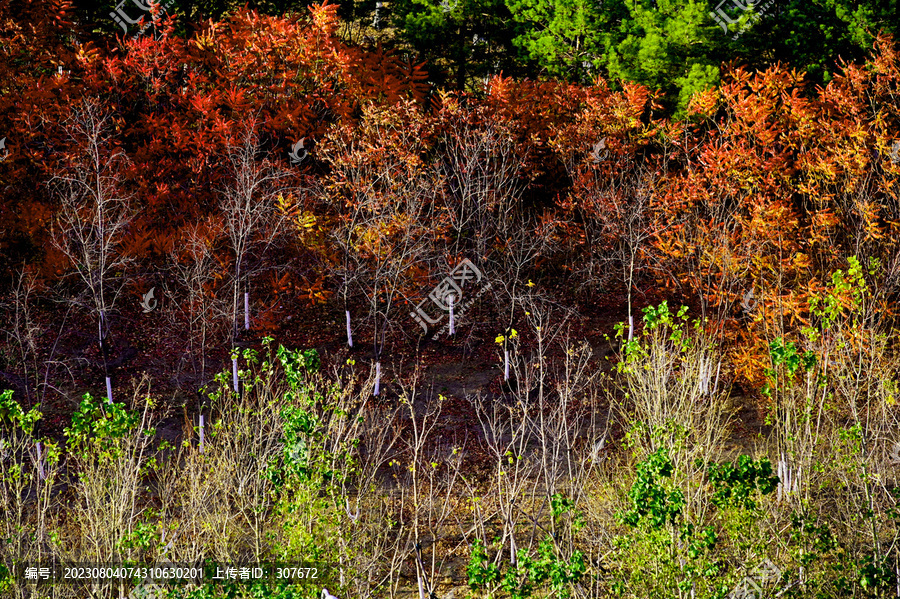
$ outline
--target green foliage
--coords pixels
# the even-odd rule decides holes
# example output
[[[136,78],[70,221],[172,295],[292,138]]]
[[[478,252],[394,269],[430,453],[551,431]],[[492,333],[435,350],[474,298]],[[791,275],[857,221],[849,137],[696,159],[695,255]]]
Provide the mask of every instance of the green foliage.
[[[657,307],[651,306],[643,308],[643,318],[644,328],[630,340],[626,340],[626,322],[620,322],[615,325],[615,338],[621,340],[624,359],[616,365],[617,371],[623,374],[633,373],[636,366],[643,363],[649,358],[654,341],[668,341],[672,346],[673,351],[684,353],[691,347],[692,341],[687,333],[688,327],[692,325],[687,315],[688,307],[682,306],[674,314],[669,308],[667,301],[663,301]],[[698,319],[693,322],[695,329],[701,325]]]
[[[770,354],[774,368],[784,365],[789,377],[793,377],[801,367],[805,373],[812,369],[816,363],[816,355],[811,351],[800,352],[794,342],[785,342],[783,338],[777,338],[770,345]]]
[[[895,584],[894,566],[886,555],[879,558],[867,553],[858,565],[858,573],[859,585],[865,593],[873,595],[883,595],[885,591],[889,591]]]
[[[42,416],[37,407],[33,407],[27,412],[12,398],[13,394],[12,390],[0,391],[0,426],[10,426],[18,428],[27,435],[32,435],[35,424]]]
[[[16,578],[6,565],[0,562],[0,592],[11,591],[16,583]]]
[[[629,509],[619,516],[621,521],[631,527],[638,527],[643,523],[651,529],[659,530],[668,522],[674,523],[684,507],[685,503],[683,491],[663,485],[662,479],[672,478],[673,466],[665,449],[661,448],[637,465],[637,476],[629,493],[630,502]]]
[[[508,569],[503,579],[503,588],[514,599],[526,599],[543,586],[548,585],[554,597],[569,597],[568,584],[578,582],[586,570],[584,556],[579,550],[574,551],[567,562],[559,554],[552,537],[548,535],[539,544],[535,556],[521,548],[517,553],[517,565]]]
[[[331,563],[338,561],[336,533],[342,528],[343,497],[341,488],[357,471],[354,453],[360,439],[351,434],[351,416],[343,399],[344,392],[339,382],[326,382],[319,373],[320,361],[316,350],[290,350],[279,345],[275,353],[283,374],[283,387],[275,388],[268,382],[275,374],[271,362],[265,362],[259,383],[280,407],[278,411],[282,436],[282,449],[277,458],[270,460],[263,474],[273,485],[274,520],[279,523],[280,533],[273,537],[273,556],[280,561],[297,561]],[[271,596],[284,597],[305,596],[286,587]]]
[[[504,574],[497,564],[491,562],[482,540],[477,540],[473,543],[472,554],[467,568],[468,584],[472,590],[488,589],[500,582],[500,587],[514,599],[525,599],[548,586],[552,596],[565,597],[570,596],[569,585],[578,582],[587,570],[584,554],[578,550],[573,551],[568,560],[564,559],[554,541],[552,536],[548,535],[540,542],[534,554],[524,549],[518,549],[516,566],[508,565]]]
[[[555,522],[559,521],[564,514],[573,514],[573,522],[574,532],[578,531],[583,523],[581,513],[575,509],[575,504],[573,500],[564,496],[560,493],[551,494],[551,514]]]
[[[713,463],[708,466],[708,478],[714,489],[711,499],[714,505],[720,508],[729,506],[753,510],[757,508],[753,495],[757,491],[764,495],[772,493],[777,487],[779,480],[777,476],[773,476],[771,463],[766,457],[754,462],[748,455],[741,455],[738,459],[736,464],[726,463],[719,464]]]
[[[791,384],[798,371],[808,372],[814,368],[817,362],[816,354],[809,350],[801,352],[794,341],[786,342],[782,336],[770,342],[770,357],[773,367],[765,370],[769,382],[763,387],[762,392],[769,397],[778,386],[779,373],[786,372],[786,383]]]
[[[873,36],[880,30],[896,35],[900,23],[900,4],[882,0],[816,0],[810,1],[788,0],[774,3],[766,15],[735,43],[730,46],[729,56],[747,62],[751,68],[763,67],[779,61],[793,66],[799,70],[805,70],[813,81],[824,83],[830,80],[840,58],[851,61],[860,60],[873,43]]]
[[[153,524],[141,521],[136,523],[132,531],[126,535],[121,544],[122,548],[136,548],[145,551],[149,550],[159,540],[156,531],[157,527]]]
[[[302,407],[296,406],[285,406],[280,413],[284,424],[285,437],[284,442],[284,470],[286,475],[308,479],[312,474],[310,448],[308,439],[315,431],[318,421],[315,414]]]
[[[607,35],[605,40],[606,64],[611,79],[642,83],[652,89],[661,89],[670,99],[670,108],[684,109],[693,93],[715,86],[719,80],[719,65],[722,61],[724,40],[721,31],[710,17],[707,2],[690,0],[660,0],[655,2],[641,1],[626,3],[629,15],[622,20],[617,30]]]
[[[293,350],[280,346],[272,348],[272,338],[263,339],[265,360],[257,351],[246,349],[235,355],[246,362],[247,367],[238,371],[243,395],[239,399],[231,388],[231,372],[227,370],[215,376],[219,383],[215,391],[206,393],[213,404],[221,409],[249,415],[252,423],[258,416],[267,422],[275,413],[278,422],[270,424],[279,441],[258,473],[267,481],[265,506],[259,506],[266,516],[265,533],[267,558],[279,563],[338,563],[338,539],[343,529],[341,484],[355,473],[354,451],[359,440],[348,433],[348,417],[341,386],[327,381],[320,374],[321,361],[316,350]],[[238,583],[206,585],[188,592],[176,589],[174,597],[188,599],[217,599],[225,597],[260,597],[286,599],[312,599],[321,591],[305,584]],[[211,440],[220,435],[247,434],[243,429],[217,428],[224,418],[214,423],[207,432]],[[327,572],[320,568],[318,584],[337,590]],[[339,428],[342,434],[336,440],[331,427]]]
[[[570,597],[569,585],[579,582],[587,569],[584,553],[576,549],[566,558],[552,535],[548,534],[540,542],[534,552],[521,548],[517,551],[515,565],[507,564],[504,572],[500,565],[490,560],[484,544],[479,538],[474,541],[470,560],[467,567],[468,583],[472,590],[485,590],[489,593],[498,586],[513,599],[526,599],[538,591],[542,597],[548,587],[551,596]],[[557,526],[562,525],[562,516],[569,514],[572,518],[572,532],[576,534],[583,524],[583,515],[576,509],[573,501],[557,493],[551,496],[551,514]]]
[[[722,540],[713,524],[693,523],[685,510],[685,497],[682,489],[674,487],[674,468],[665,450],[660,448],[636,466],[636,478],[629,494],[629,510],[619,515],[619,520],[631,529],[626,533],[613,538],[615,572],[610,588],[618,596],[666,597],[690,594],[699,597],[716,597],[718,590],[716,578],[722,575],[724,569],[714,553]]]
[[[862,2],[826,0],[775,2],[763,15],[752,8],[744,12],[736,4],[690,0],[648,0],[595,2],[588,0],[508,0],[507,4],[520,30],[515,41],[548,75],[584,81],[585,71],[581,64],[586,60],[615,82],[637,82],[664,93],[665,103],[670,111],[683,114],[692,93],[712,87],[720,81],[720,65],[731,62],[761,69],[781,62],[808,73],[815,82],[828,82],[840,58],[860,60],[871,47],[876,31],[896,32],[900,23],[898,4],[873,0]],[[709,13],[721,6],[734,22],[726,33]],[[736,40],[733,36],[742,28],[745,32]]]
[[[473,80],[492,73],[512,74],[523,69],[522,62],[512,41],[517,29],[503,0],[444,0],[442,7],[440,0],[396,0],[390,3],[389,20],[396,29],[399,40],[413,47],[431,66],[431,78],[439,86],[457,89],[475,88]]]
[[[321,361],[316,349],[299,350],[292,353],[284,348],[280,346],[277,351],[277,356],[282,366],[288,374],[289,380],[293,377],[298,377],[301,370],[310,373],[319,371],[321,367]]]
[[[244,582],[228,583],[209,583],[201,585],[197,588],[188,590],[177,586],[169,590],[168,598],[175,599],[313,599],[321,597],[320,585],[290,583],[286,582],[277,583],[261,582]]]
[[[353,473],[354,461],[351,454],[358,441],[350,438],[338,447],[330,447],[323,425],[333,418],[346,418],[350,414],[339,409],[332,400],[342,393],[338,385],[331,385],[323,395],[320,389],[320,380],[312,376],[320,367],[320,361],[316,350],[289,350],[280,345],[276,353],[288,386],[286,396],[290,402],[281,409],[280,414],[283,423],[284,448],[280,463],[271,463],[266,474],[279,488],[287,482],[325,484],[333,482],[339,483]],[[338,473],[330,466],[338,461],[343,467]]]
[[[832,274],[831,281],[822,293],[812,294],[809,299],[810,313],[821,321],[821,326],[823,330],[831,328],[840,323],[849,320],[850,326],[858,326],[861,309],[870,293],[860,261],[855,256],[848,259],[849,266],[846,271],[838,270]],[[868,274],[871,276],[876,274],[880,268],[879,260],[872,258],[869,263]],[[808,336],[815,338],[817,331],[813,329],[805,329],[804,333]]]
[[[588,0],[507,0],[507,5],[516,22],[520,25],[519,34],[515,39],[515,44],[522,49],[550,75],[570,79],[583,79],[585,72],[582,63],[587,61],[596,67],[595,63],[603,51],[603,32],[613,25],[616,14],[623,14],[621,2],[613,2],[612,11],[603,10],[599,3]]]
[[[681,540],[687,543],[687,554],[690,559],[695,560],[700,558],[705,554],[712,551],[716,546],[719,540],[717,535],[713,526],[707,526],[696,532],[694,524],[686,523],[681,527],[680,534]]]
[[[7,489],[17,489],[31,480],[31,476],[29,469],[23,467],[23,455],[35,441],[31,439],[34,430],[35,424],[42,416],[37,407],[33,407],[27,412],[12,398],[13,390],[6,390],[0,393],[0,491]],[[59,458],[59,451],[55,444],[45,442],[49,447],[49,463],[55,463]],[[9,459],[9,466],[5,463]]]
[[[673,340],[676,338],[680,340],[681,336],[680,331],[683,324],[687,322],[686,314],[689,309],[685,306],[681,306],[676,313],[672,313],[669,308],[667,301],[663,301],[658,307],[649,306],[643,309],[644,314],[643,320],[647,329],[651,331],[657,328],[665,325],[673,330]]]
[[[72,417],[71,426],[64,430],[69,450],[85,459],[92,454],[96,455],[102,463],[111,463],[121,455],[121,449],[118,442],[138,426],[141,417],[136,411],[130,411],[121,403],[106,404],[99,398],[94,398],[89,394],[85,394],[78,408]],[[154,434],[151,429],[147,434]]]
[[[794,559],[807,573],[808,583],[811,588],[823,588],[828,580],[835,581],[838,586],[848,591],[852,582],[846,574],[839,571],[845,569],[846,553],[831,529],[830,525],[811,514],[803,512],[792,512],[789,517],[790,522],[789,547]]]
[[[476,539],[473,544],[469,563],[467,569],[468,584],[472,590],[487,587],[499,582],[502,578],[501,572],[499,567],[496,563],[492,563],[489,558],[482,539]]]

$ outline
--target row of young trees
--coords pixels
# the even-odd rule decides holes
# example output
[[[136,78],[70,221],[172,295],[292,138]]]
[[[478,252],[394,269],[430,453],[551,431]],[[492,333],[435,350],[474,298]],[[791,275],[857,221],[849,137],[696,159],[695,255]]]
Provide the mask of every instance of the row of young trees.
[[[390,340],[419,333],[408,314],[451,267],[466,258],[484,267],[494,284],[486,299],[501,331],[524,317],[523,298],[565,299],[571,288],[589,295],[612,289],[624,290],[623,318],[632,319],[635,304],[653,289],[686,298],[738,345],[735,364],[740,375],[759,382],[763,366],[753,358],[772,326],[798,329],[812,321],[804,300],[824,286],[823,276],[858,255],[878,284],[881,315],[889,317],[898,282],[897,197],[900,66],[893,41],[881,37],[866,65],[849,65],[825,87],[813,89],[799,73],[780,66],[755,74],[737,68],[723,86],[692,96],[687,120],[660,118],[659,96],[636,84],[614,92],[602,81],[590,86],[493,78],[481,94],[429,94],[422,66],[404,63],[388,52],[365,52],[340,42],[335,6],[312,7],[308,18],[276,18],[245,11],[183,39],[173,34],[129,41],[121,54],[108,54],[65,36],[66,21],[43,19],[28,25],[48,47],[28,53],[22,29],[6,34],[0,118],[10,154],[0,165],[3,190],[0,249],[7,289],[15,288],[19,271],[44,284],[73,279],[78,285],[54,285],[96,323],[102,352],[108,351],[111,315],[124,313],[117,297],[162,286],[172,337],[184,339],[184,353],[201,379],[211,339],[239,345],[240,331],[252,325],[268,331],[292,308],[282,297],[334,306],[346,321],[348,340],[361,325],[377,362]],[[749,291],[759,304],[748,317],[740,304]],[[108,379],[110,358],[101,360]]]

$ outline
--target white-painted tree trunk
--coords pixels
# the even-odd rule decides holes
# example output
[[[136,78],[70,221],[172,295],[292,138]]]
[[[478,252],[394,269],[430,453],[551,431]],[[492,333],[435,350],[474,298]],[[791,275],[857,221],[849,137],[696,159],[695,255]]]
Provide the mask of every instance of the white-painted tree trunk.
[[[508,349],[504,349],[504,380],[507,381],[509,380],[509,354]]]
[[[448,298],[449,302],[449,335],[455,335],[454,318],[454,295],[450,294]]]
[[[778,465],[778,474],[780,481],[778,488],[777,499],[780,501],[783,497],[786,501],[788,495],[798,493],[800,488],[802,473],[802,466],[798,467],[797,471],[793,471],[788,461],[787,461],[782,453]]]
[[[717,369],[715,381],[713,387],[713,395],[717,392],[721,366],[721,359],[718,364]]]
[[[346,328],[347,332],[348,346],[352,348],[353,346],[353,342],[351,326],[351,321],[350,314],[349,310],[345,310],[346,318]]]
[[[233,387],[235,392],[237,394],[239,385],[238,377],[237,358],[233,358],[232,362],[233,364]]]
[[[706,359],[701,359],[700,370],[700,375],[699,390],[701,395],[708,395],[709,391],[709,381],[711,373],[711,364],[708,363]]]
[[[244,320],[245,330],[249,330],[250,326],[249,303],[249,292],[244,292]]]
[[[108,399],[108,403],[111,405],[113,402],[113,397],[110,377],[107,376],[105,379]]]
[[[426,595],[425,591],[423,578],[424,572],[422,572],[421,566],[417,562],[417,582],[419,594],[419,599],[426,599]]]
[[[380,383],[381,369],[380,362],[376,362],[376,373],[375,378],[374,395],[377,396],[380,394]]]
[[[41,444],[38,440],[36,443],[36,465],[37,467],[39,480],[41,481],[45,480],[45,472],[43,466],[42,459],[42,455]]]
[[[205,441],[204,430],[205,420],[203,414],[200,414],[199,419],[199,452],[202,453],[204,452],[204,439]]]
[[[633,337],[633,316],[629,314],[628,320],[629,324],[628,341],[632,341]]]

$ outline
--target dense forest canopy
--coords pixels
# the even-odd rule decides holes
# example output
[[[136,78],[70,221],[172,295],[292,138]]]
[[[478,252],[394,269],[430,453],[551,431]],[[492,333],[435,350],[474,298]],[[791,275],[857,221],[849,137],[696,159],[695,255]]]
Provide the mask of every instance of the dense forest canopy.
[[[382,43],[426,59],[434,82],[452,89],[476,89],[482,77],[503,72],[506,76],[553,77],[586,84],[599,75],[619,86],[628,80],[664,90],[670,110],[685,107],[690,94],[721,82],[722,64],[741,64],[757,70],[781,63],[806,72],[813,83],[827,83],[838,70],[842,61],[859,62],[867,55],[878,32],[896,35],[900,22],[900,6],[891,0],[852,2],[848,0],[708,2],[621,0],[453,0],[433,1],[405,0],[383,1],[337,1],[338,15],[345,24],[344,38],[357,43]],[[271,17],[305,13],[312,2],[195,2],[167,0],[165,13],[178,16],[178,33],[192,32],[209,20],[219,21],[246,8]],[[114,6],[80,0],[71,4],[71,23],[81,35],[94,38],[122,33],[110,14]],[[122,4],[133,18],[141,13],[131,2]]]

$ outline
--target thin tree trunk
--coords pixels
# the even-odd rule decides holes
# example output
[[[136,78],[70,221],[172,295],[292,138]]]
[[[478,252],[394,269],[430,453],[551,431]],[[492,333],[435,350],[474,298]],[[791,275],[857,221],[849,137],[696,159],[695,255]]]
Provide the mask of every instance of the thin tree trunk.
[[[351,324],[350,311],[345,309],[346,319],[346,329],[347,333],[348,345],[351,349],[353,346],[353,341],[351,328]]]
[[[376,374],[374,392],[374,396],[378,396],[380,393],[380,383],[381,369],[380,362],[376,362]]]
[[[455,335],[454,318],[454,296],[451,294],[448,299],[449,299],[449,335]]]

